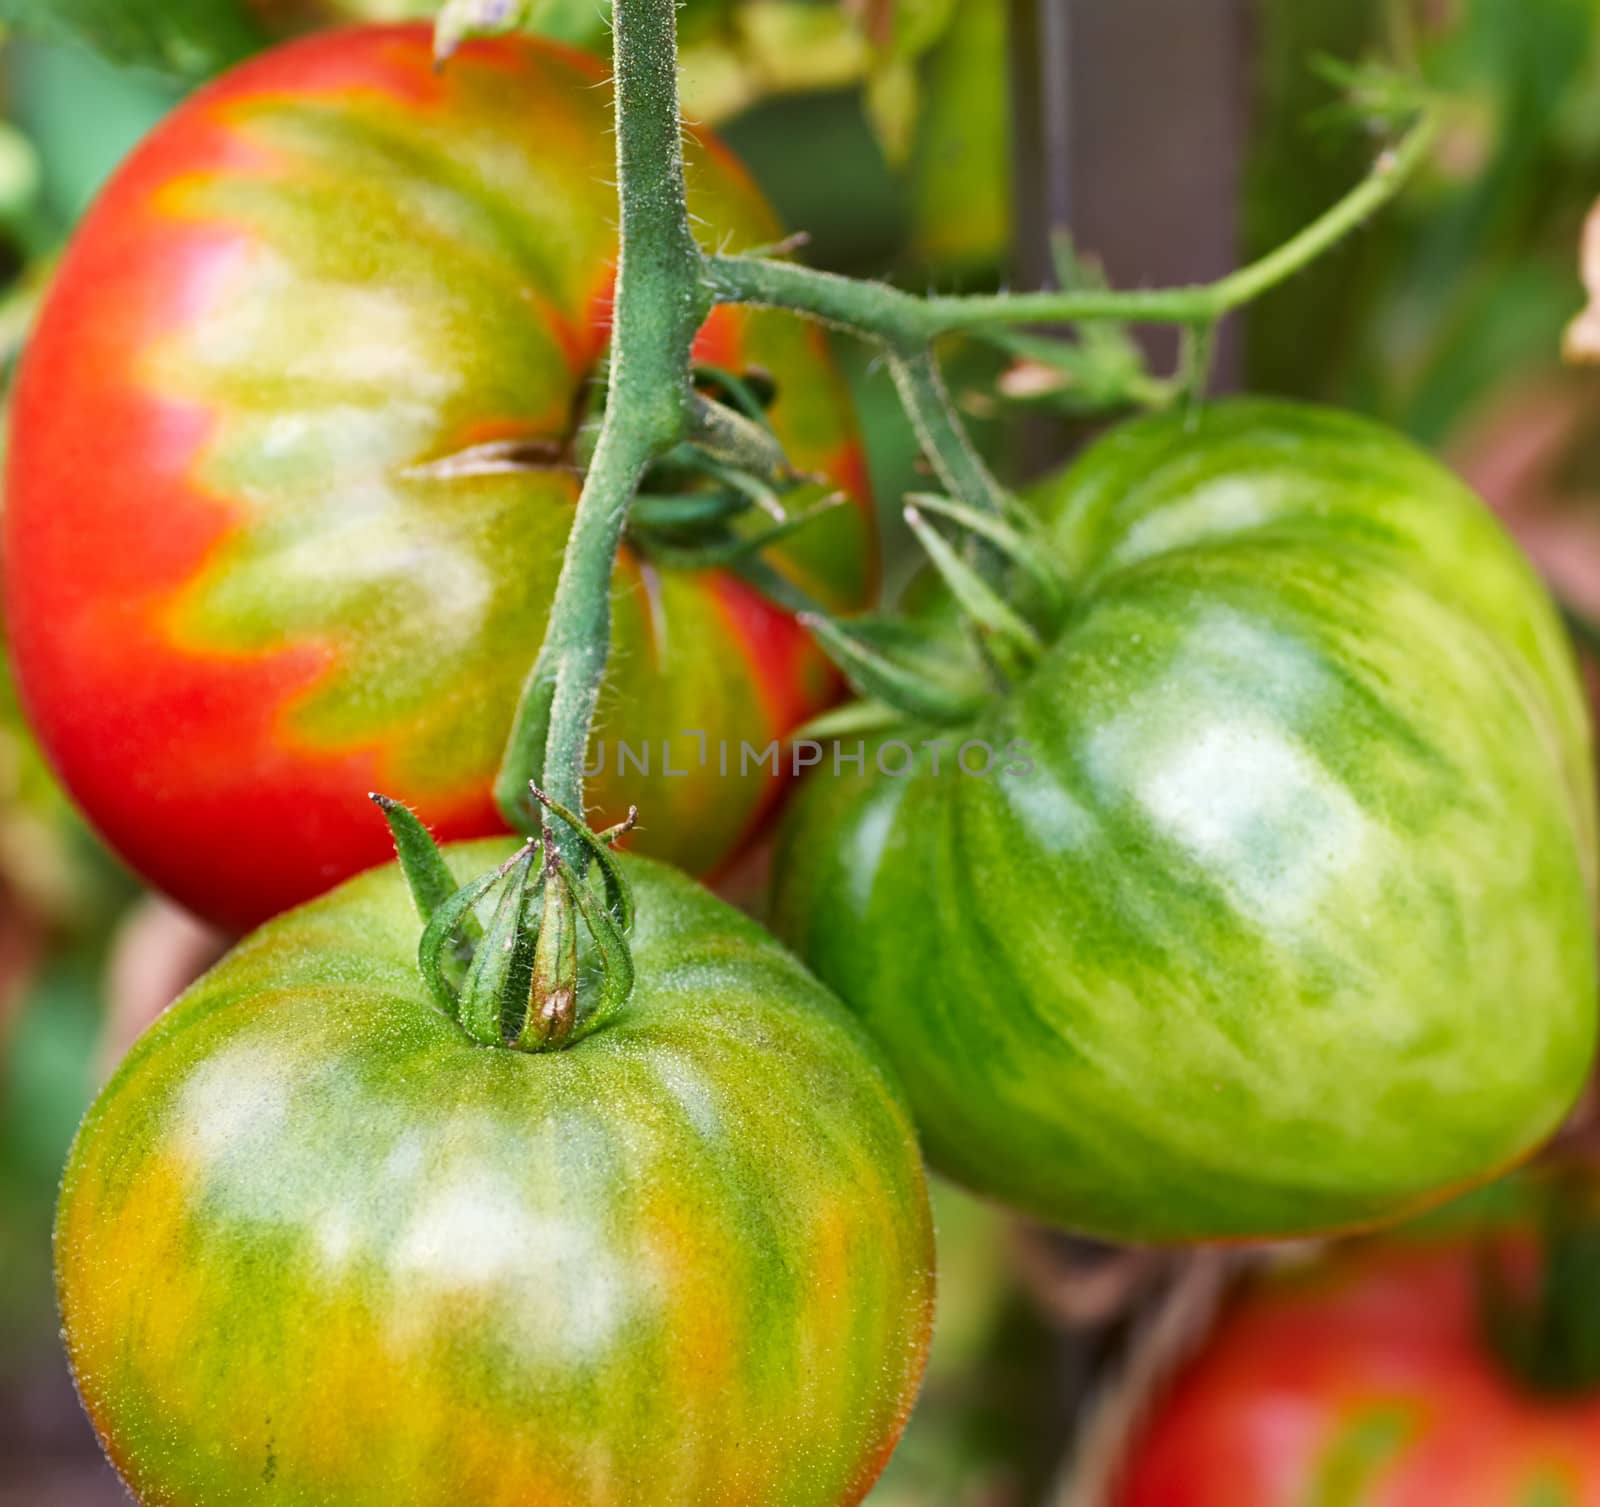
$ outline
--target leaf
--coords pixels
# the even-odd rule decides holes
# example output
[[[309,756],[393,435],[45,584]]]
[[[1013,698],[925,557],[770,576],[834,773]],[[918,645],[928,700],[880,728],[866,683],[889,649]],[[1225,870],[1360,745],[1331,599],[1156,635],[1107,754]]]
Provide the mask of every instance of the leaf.
[[[78,43],[119,64],[144,67],[183,81],[202,81],[262,47],[268,38],[240,0],[0,0],[0,21],[14,25],[18,31],[52,41]]]
[[[913,148],[921,101],[921,94],[917,70],[909,59],[893,57],[872,68],[867,80],[865,100],[867,115],[887,160],[898,169],[907,166]]]

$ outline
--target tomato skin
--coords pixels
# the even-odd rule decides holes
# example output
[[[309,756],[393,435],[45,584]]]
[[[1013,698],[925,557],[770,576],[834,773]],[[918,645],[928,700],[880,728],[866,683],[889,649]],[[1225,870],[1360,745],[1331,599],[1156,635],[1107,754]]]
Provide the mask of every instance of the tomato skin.
[[[436,74],[426,25],[330,31],[262,54],[168,116],[114,180],[69,250],[22,366],[8,464],[3,578],[12,651],[26,708],[63,780],[112,846],[154,884],[218,923],[239,931],[386,857],[386,837],[363,798],[373,788],[408,801],[448,840],[503,831],[490,791],[521,684],[538,648],[578,485],[568,447],[582,397],[605,351],[615,251],[609,99],[596,61],[529,38],[472,44]],[[609,816],[636,801],[648,817],[638,845],[704,873],[730,856],[779,788],[756,767],[740,776],[739,740],[762,747],[829,702],[837,682],[797,625],[728,573],[658,569],[627,551],[616,572],[616,649],[599,726],[610,744],[594,794]],[[701,358],[725,367],[762,366],[779,384],[772,420],[796,464],[865,499],[861,459],[842,389],[818,332],[776,314],[719,310],[701,336]],[[865,511],[839,508],[782,551],[782,568],[837,608],[860,606],[872,591],[873,545]],[[691,207],[718,245],[770,240],[777,227],[753,187],[718,145],[704,140],[690,152]],[[713,784],[677,777],[698,755],[695,731],[732,744],[734,774]],[[523,444],[533,469],[470,461],[495,442]],[[619,777],[618,739],[651,749],[650,774]]]
[[[1600,1507],[1600,1396],[1543,1397],[1513,1381],[1481,1338],[1472,1244],[1420,1239],[1365,1243],[1330,1257],[1312,1271],[1277,1277],[1243,1296],[1223,1317],[1217,1331],[1160,1403],[1135,1448],[1112,1507],[1370,1507]]]
[[[1286,405],[1240,401],[1207,410],[1191,434],[1180,417],[1148,419],[1110,437],[1043,492],[1039,504],[1072,583],[1067,623],[1028,676],[966,728],[902,728],[901,741],[946,740],[938,775],[926,750],[904,778],[834,769],[808,780],[789,815],[776,866],[776,927],[881,1039],[909,1091],[932,1162],[959,1181],[1050,1221],[1116,1238],[1163,1241],[1282,1235],[1349,1228],[1397,1217],[1520,1158],[1556,1127],[1582,1083],[1594,1040],[1593,831],[1586,722],[1563,631],[1535,578],[1481,505],[1425,455],[1365,420]],[[995,752],[997,773],[974,779],[955,768],[957,745],[975,739]]]
[[[874,1049],[848,1014],[769,936],[683,875],[643,859],[627,858],[640,912],[633,943],[639,983],[623,1013],[564,1050],[540,1056],[477,1046],[429,1003],[414,962],[420,927],[396,870],[378,869],[252,935],[148,1030],[87,1116],[69,1160],[56,1226],[57,1276],[67,1346],[83,1399],[111,1457],[141,1501],[179,1507],[256,1502],[438,1504],[830,1504],[858,1502],[896,1441],[921,1374],[931,1317],[932,1251],[927,1195],[909,1113]],[[504,858],[509,845],[493,841],[448,850],[463,882]]]

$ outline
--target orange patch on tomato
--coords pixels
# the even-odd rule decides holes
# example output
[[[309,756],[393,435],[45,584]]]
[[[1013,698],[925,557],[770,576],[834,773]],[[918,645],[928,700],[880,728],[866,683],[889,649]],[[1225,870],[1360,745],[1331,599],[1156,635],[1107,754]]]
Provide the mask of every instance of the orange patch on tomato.
[[[741,309],[727,305],[721,305],[713,309],[697,335],[692,350],[692,359],[697,362],[738,372],[742,363],[742,347],[745,315]]]

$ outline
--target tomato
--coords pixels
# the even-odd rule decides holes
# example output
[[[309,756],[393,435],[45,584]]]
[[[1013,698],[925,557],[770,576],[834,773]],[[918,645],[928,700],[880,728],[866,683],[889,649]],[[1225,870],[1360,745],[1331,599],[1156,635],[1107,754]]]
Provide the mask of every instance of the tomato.
[[[69,1160],[57,1222],[57,1278],[67,1346],[84,1402],[112,1459],[140,1500],[172,1507],[278,1502],[459,1507],[465,1503],[837,1504],[858,1502],[885,1461],[911,1404],[928,1341],[932,1278],[928,1201],[908,1110],[857,1023],[768,935],[680,873],[633,857],[635,993],[621,1012],[561,1050],[539,1054],[478,1046],[430,1002],[415,963],[420,926],[396,867],[380,868],[253,934],[143,1036],[86,1118]],[[509,845],[493,841],[446,850],[463,881],[501,860]]]
[[[170,115],[111,183],[68,253],[20,372],[7,480],[4,588],[15,664],[27,710],[64,782],[114,848],[155,885],[222,925],[242,929],[387,856],[364,793],[378,787],[410,803],[447,839],[502,831],[489,791],[522,683],[540,643],[578,487],[573,443],[606,343],[615,251],[609,100],[596,62],[527,38],[473,44],[436,74],[425,26],[328,32],[263,54]],[[728,572],[667,568],[630,549],[617,567],[616,644],[590,782],[601,806],[619,815],[635,800],[651,817],[639,846],[705,873],[729,856],[779,788],[770,766],[748,758],[829,702],[836,682],[797,624]],[[858,441],[822,336],[786,315],[722,310],[705,326],[699,357],[719,369],[761,368],[777,387],[770,417],[794,464],[864,497]],[[861,506],[827,513],[774,553],[775,563],[814,595],[841,608],[862,602],[874,585],[870,524]],[[737,247],[772,239],[776,224],[742,171],[713,141],[690,148],[691,199],[708,241]],[[723,761],[725,778],[680,778]]]
[[[899,727],[865,750],[836,747],[796,801],[777,860],[777,926],[881,1039],[908,1087],[932,1162],[962,1182],[1048,1220],[1117,1238],[1159,1240],[1285,1235],[1392,1219],[1523,1156],[1558,1124],[1581,1084],[1595,1039],[1594,825],[1584,712],[1563,630],[1535,577],[1482,505],[1431,460],[1388,432],[1351,416],[1261,401],[1142,420],[1108,438],[1040,493],[1044,528],[1066,574],[1070,604],[1034,667],[960,727]]]
[[[1467,1240],[1374,1243],[1335,1255],[1312,1272],[1277,1278],[1239,1300],[1163,1402],[1135,1447],[1113,1507],[1509,1507],[1591,1507],[1600,1502],[1600,1390],[1581,1396],[1544,1395],[1515,1379],[1485,1339],[1480,1320],[1475,1249]]]

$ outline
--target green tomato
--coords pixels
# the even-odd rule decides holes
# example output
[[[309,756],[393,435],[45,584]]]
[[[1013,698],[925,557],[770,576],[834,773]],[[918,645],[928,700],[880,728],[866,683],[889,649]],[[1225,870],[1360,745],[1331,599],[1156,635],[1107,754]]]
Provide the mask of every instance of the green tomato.
[[[1038,496],[1046,532],[1065,569],[1070,604],[1034,668],[963,727],[896,729],[866,751],[864,771],[827,757],[792,810],[778,862],[777,926],[883,1041],[909,1089],[933,1164],[974,1188],[1066,1226],[1129,1239],[1184,1240],[1331,1231],[1399,1216],[1519,1159],[1557,1126],[1585,1078],[1595,1033],[1594,818],[1586,721],[1563,629],[1534,575],[1481,503],[1430,459],[1384,429],[1337,412],[1239,401],[1136,423],[1104,441]]]
[[[141,1502],[169,1507],[617,1504],[825,1507],[860,1501],[896,1441],[921,1373],[930,1324],[931,1248],[927,1198],[909,1113],[858,1024],[766,933],[675,871],[626,858],[638,904],[632,1001],[564,1050],[537,1055],[476,1045],[429,1002],[414,962],[420,927],[396,868],[378,869],[252,935],[146,1033],[86,1118],[69,1161],[56,1228],[58,1286],[67,1345],[84,1403],[112,1459]],[[492,841],[448,850],[463,881],[502,860],[511,845]]]

